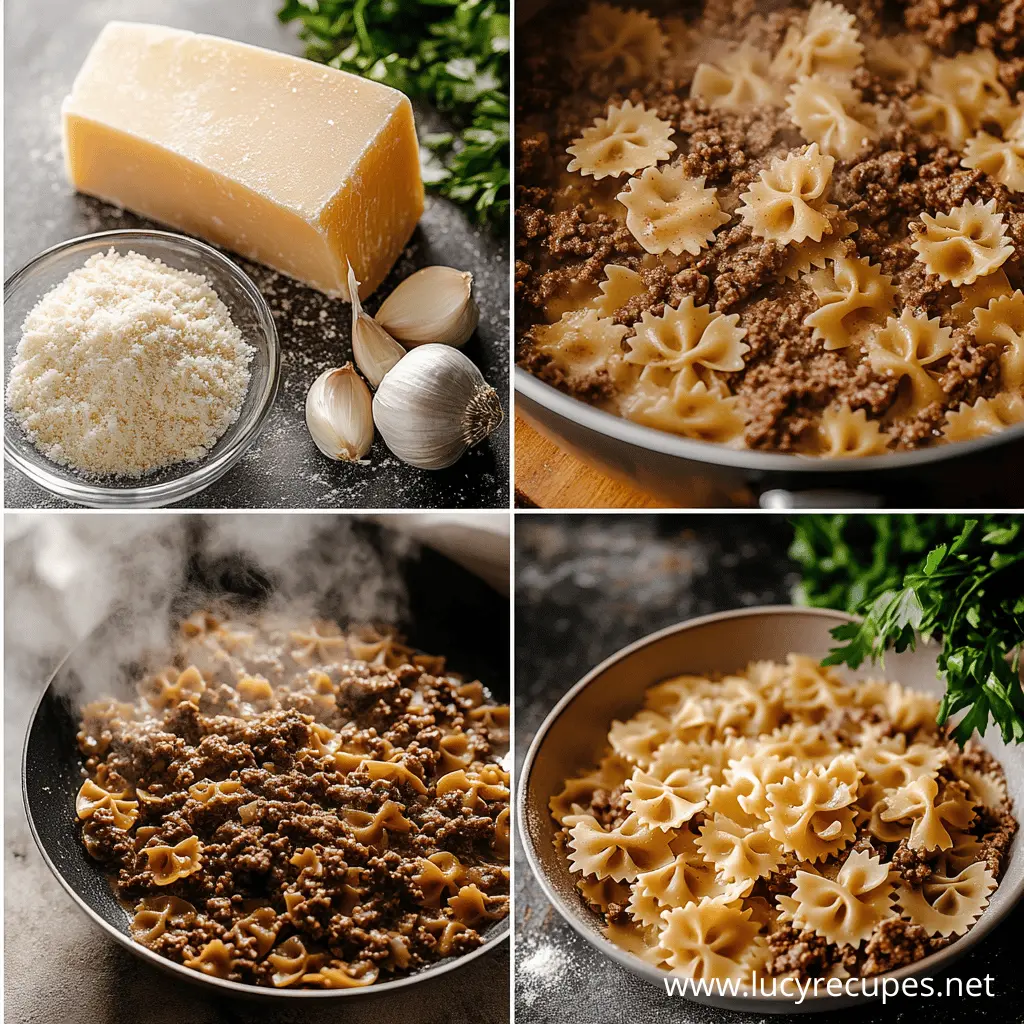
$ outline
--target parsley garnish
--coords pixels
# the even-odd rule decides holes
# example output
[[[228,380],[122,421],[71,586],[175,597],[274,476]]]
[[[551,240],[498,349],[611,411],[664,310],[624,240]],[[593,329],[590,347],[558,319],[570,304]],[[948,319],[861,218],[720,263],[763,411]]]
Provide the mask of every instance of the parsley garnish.
[[[1021,646],[1024,636],[1024,519],[1010,515],[988,515],[973,519],[956,516],[811,516],[797,518],[790,554],[801,566],[804,575],[796,597],[807,604],[839,608],[862,616],[862,621],[837,627],[831,634],[840,643],[823,663],[858,668],[865,660],[882,661],[885,651],[913,649],[918,635],[941,639],[938,668],[947,685],[938,716],[940,725],[959,712],[966,712],[951,734],[961,745],[976,731],[983,736],[989,721],[994,722],[1006,742],[1024,743],[1024,689],[1020,680]]]
[[[306,54],[308,58],[393,86],[413,98],[426,100],[451,119],[455,132],[427,134],[420,140],[426,151],[422,175],[428,188],[472,211],[475,220],[500,228],[507,223],[510,199],[509,152],[510,31],[509,0],[287,0],[277,15],[282,22],[301,21],[300,37],[308,43]]]

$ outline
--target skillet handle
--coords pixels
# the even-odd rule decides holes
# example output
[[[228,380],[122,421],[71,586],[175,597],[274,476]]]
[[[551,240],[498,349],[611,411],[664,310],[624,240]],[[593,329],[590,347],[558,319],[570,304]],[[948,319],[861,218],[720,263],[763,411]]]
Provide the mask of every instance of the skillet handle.
[[[844,509],[849,508],[872,509],[883,507],[883,499],[879,496],[853,491],[823,489],[819,490],[791,491],[784,489],[773,489],[763,492],[759,497],[759,507],[764,510],[777,511],[812,509]]]

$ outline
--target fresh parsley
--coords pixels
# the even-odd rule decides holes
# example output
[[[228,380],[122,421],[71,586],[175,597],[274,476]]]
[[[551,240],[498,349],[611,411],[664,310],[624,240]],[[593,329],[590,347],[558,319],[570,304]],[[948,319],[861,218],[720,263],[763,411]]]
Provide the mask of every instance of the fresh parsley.
[[[308,58],[393,86],[413,98],[425,100],[449,118],[455,131],[423,135],[425,185],[470,211],[477,221],[499,229],[507,224],[510,201],[510,117],[510,5],[509,0],[287,0],[277,15],[283,23],[298,21]]]
[[[976,731],[982,736],[992,720],[1006,742],[1024,743],[1024,689],[1021,682],[1021,645],[1024,640],[1024,518],[1011,515],[988,515],[973,519],[956,516],[809,516],[796,518],[790,556],[801,565],[803,579],[795,596],[804,603],[838,608],[860,615],[862,620],[835,628],[831,635],[840,642],[823,663],[858,668],[865,660],[882,661],[885,651],[913,649],[918,636],[941,638],[938,666],[947,688],[940,707],[939,724],[964,711],[952,734],[961,745]]]

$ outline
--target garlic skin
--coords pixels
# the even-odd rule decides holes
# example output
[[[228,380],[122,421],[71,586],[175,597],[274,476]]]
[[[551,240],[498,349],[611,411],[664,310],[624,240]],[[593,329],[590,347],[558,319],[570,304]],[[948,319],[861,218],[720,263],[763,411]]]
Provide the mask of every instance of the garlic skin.
[[[363,311],[358,295],[359,284],[350,263],[348,269],[348,285],[352,301],[352,348],[356,365],[369,382],[371,388],[376,388],[385,375],[406,353],[404,348],[396,341],[371,317]]]
[[[327,370],[319,376],[308,391],[305,406],[306,423],[310,434],[317,447],[323,454],[336,461],[362,462],[372,446],[374,437],[371,393],[350,362],[341,367]]]
[[[422,469],[439,470],[453,465],[472,447],[482,441],[502,422],[503,414],[497,393],[488,385],[475,365],[458,350],[444,344],[428,344],[413,349],[384,377],[373,399],[373,419],[389,449],[402,461]]]
[[[432,343],[461,347],[475,331],[479,321],[479,308],[472,294],[472,274],[449,267],[431,266],[422,269],[400,283],[384,301],[376,315],[377,322],[394,338],[409,347]]]

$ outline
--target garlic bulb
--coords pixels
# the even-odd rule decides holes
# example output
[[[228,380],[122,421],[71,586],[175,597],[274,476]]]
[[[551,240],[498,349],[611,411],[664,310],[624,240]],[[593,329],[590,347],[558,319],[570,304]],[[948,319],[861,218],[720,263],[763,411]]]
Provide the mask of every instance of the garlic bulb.
[[[431,266],[418,271],[402,282],[384,301],[377,313],[376,320],[392,337],[409,347],[434,342],[461,348],[475,330],[479,321],[479,309],[472,295],[472,275],[449,267]]]
[[[371,317],[363,311],[358,295],[359,283],[350,264],[348,270],[348,283],[352,307],[352,346],[355,363],[373,388],[377,387],[384,376],[406,353],[404,349]]]
[[[374,436],[371,393],[364,382],[359,376],[350,362],[340,368],[327,370],[318,377],[307,393],[305,408],[306,422],[312,439],[321,452],[333,460],[354,462],[363,461],[372,446]]]
[[[373,399],[373,419],[390,450],[400,459],[419,468],[435,470],[451,466],[469,449],[484,439],[501,423],[503,415],[498,395],[485,381],[477,367],[461,352],[443,344],[429,344],[411,350],[383,379]]]

